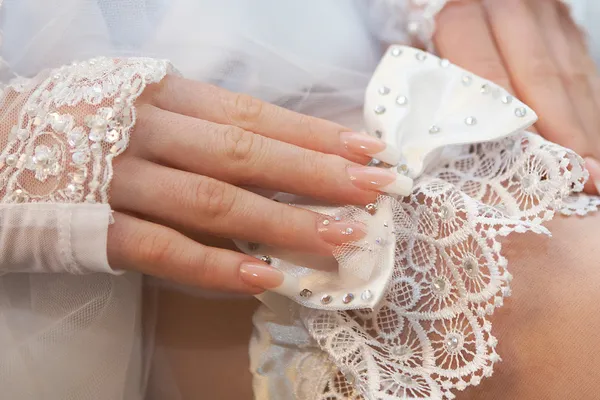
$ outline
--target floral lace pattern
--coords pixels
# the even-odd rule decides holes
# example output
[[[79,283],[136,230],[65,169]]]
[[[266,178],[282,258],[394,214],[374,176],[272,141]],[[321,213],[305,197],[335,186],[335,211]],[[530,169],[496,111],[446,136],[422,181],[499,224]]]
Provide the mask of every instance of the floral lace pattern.
[[[127,148],[135,118],[134,102],[148,84],[159,82],[168,72],[169,64],[162,60],[135,58],[121,59],[97,58],[87,61],[75,63],[54,70],[32,81],[16,80],[4,90],[3,103],[19,102],[23,105],[13,117],[3,119],[16,122],[12,127],[0,154],[0,191],[3,203],[45,202],[62,203],[108,203],[108,187],[112,178],[112,160]]]
[[[336,367],[315,386],[319,392],[305,398],[318,399],[364,398],[373,399],[453,399],[453,390],[464,390],[492,374],[494,365],[500,358],[495,349],[497,342],[488,318],[510,293],[511,274],[507,270],[507,260],[502,256],[499,238],[514,232],[550,233],[540,224],[550,219],[572,191],[581,191],[587,178],[582,159],[571,151],[545,141],[538,136],[525,133],[501,141],[465,147],[449,161],[443,160],[418,181],[412,196],[394,203],[394,229],[397,233],[394,275],[388,286],[386,297],[374,310],[328,311],[302,308],[302,318],[307,329]]]

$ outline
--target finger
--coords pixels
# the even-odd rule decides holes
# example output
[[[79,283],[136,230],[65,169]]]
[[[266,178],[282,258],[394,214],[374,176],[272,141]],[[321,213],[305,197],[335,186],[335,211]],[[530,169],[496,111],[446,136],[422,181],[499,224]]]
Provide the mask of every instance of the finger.
[[[164,224],[189,231],[198,231],[217,236],[243,240],[270,245],[280,248],[330,256],[335,246],[360,239],[364,233],[363,227],[355,223],[340,221],[329,221],[324,224],[325,217],[309,211],[276,202],[239,188],[214,179],[161,166],[145,160],[130,158],[119,164],[112,182],[111,193],[111,204],[116,210],[128,211],[160,221]]]
[[[448,4],[438,15],[434,40],[436,47],[441,55],[454,63],[504,87],[508,92],[513,92],[509,75],[504,65],[501,57],[486,19],[486,15],[482,5],[479,1],[465,1]]]
[[[488,18],[501,55],[509,73],[517,95],[526,103],[534,109],[539,116],[539,120],[536,126],[542,135],[552,141],[565,145],[579,151],[585,147],[585,139],[584,132],[575,113],[563,84],[558,70],[546,47],[545,42],[531,9],[521,0],[509,0],[497,1],[491,0],[485,2]]]
[[[138,134],[144,136],[136,143],[136,153],[142,157],[171,167],[207,176],[236,185],[251,186],[308,196],[339,204],[368,203],[376,198],[376,192],[367,187],[358,185],[349,172],[356,170],[372,171],[387,179],[385,187],[379,189],[393,192],[393,194],[409,195],[413,183],[408,177],[386,170],[360,166],[338,156],[321,153],[261,136],[234,126],[217,124],[169,112],[148,105],[139,107],[140,122],[137,128]]]
[[[169,75],[152,94],[152,104],[165,110],[221,124],[235,126],[271,138],[305,148],[329,154],[336,154],[353,161],[364,164],[372,158],[361,153],[356,153],[351,146],[347,146],[341,134],[352,130],[332,122],[300,114],[259,100],[245,94],[235,93],[213,86]],[[391,158],[380,160],[394,165],[398,162],[399,156],[396,151]]]
[[[109,227],[108,240],[108,257],[110,265],[117,269],[131,270],[185,284],[207,289],[256,294],[267,288],[279,287],[283,280],[282,273],[250,256],[232,251],[204,246],[169,228],[117,212],[115,216],[115,223]],[[255,276],[249,279],[243,275],[250,270],[255,271]]]
[[[567,22],[561,20],[558,7],[559,3],[535,0],[534,5],[534,12],[538,19],[546,45],[557,67],[576,114],[586,134],[589,144],[597,145],[599,136],[598,131],[600,127],[600,116],[590,83],[591,77],[585,67],[587,55],[587,51],[583,51],[581,47],[575,44],[574,38],[569,35],[568,28],[562,26]],[[588,145],[584,150],[588,152],[595,150]],[[590,153],[584,153],[583,157]]]

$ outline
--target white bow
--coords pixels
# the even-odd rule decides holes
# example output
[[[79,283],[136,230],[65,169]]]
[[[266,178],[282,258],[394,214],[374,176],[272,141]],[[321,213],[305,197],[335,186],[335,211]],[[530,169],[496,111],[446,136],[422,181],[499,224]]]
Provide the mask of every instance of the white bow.
[[[429,164],[437,160],[442,150],[451,146],[497,140],[524,130],[536,121],[537,116],[531,109],[496,85],[432,55],[409,47],[393,46],[388,51],[377,68],[367,88],[364,113],[367,129],[401,151],[403,159],[396,169],[414,179],[423,173]],[[350,217],[365,224],[368,230],[367,237],[357,242],[339,249],[337,270],[331,270],[332,260],[294,254],[279,249],[261,248],[258,252],[241,243],[240,249],[256,256],[269,255],[272,259],[272,265],[283,271],[286,276],[284,283],[274,291],[310,308],[339,309],[372,308],[380,301],[394,268],[394,251],[398,238],[393,225],[405,225],[400,216],[404,214],[401,210],[393,210],[400,204],[385,196],[377,205],[377,211],[373,213],[336,207],[311,206],[309,201],[303,200],[304,208],[332,216]],[[395,226],[402,231],[410,230],[411,226]]]
[[[376,70],[368,86],[365,97],[364,118],[368,132],[378,136],[401,151],[404,158],[398,169],[414,179],[420,175],[431,161],[436,159],[445,146],[486,142],[500,139],[526,129],[535,123],[537,116],[531,109],[500,87],[463,69],[433,55],[414,48],[402,46],[391,46]]]

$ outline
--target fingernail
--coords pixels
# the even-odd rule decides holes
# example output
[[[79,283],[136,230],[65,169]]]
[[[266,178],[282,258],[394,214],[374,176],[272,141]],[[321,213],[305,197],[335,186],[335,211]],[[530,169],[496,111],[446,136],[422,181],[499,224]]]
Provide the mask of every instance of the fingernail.
[[[326,242],[333,245],[341,245],[347,243],[354,242],[364,237],[366,234],[364,226],[358,223],[354,223],[335,221],[329,219],[325,219],[318,225],[318,232],[321,238]]]
[[[600,193],[600,163],[595,159],[591,157],[584,158],[586,168],[590,174],[590,179],[596,188],[597,192]]]
[[[264,289],[272,289],[282,285],[284,278],[283,273],[275,268],[264,264],[251,262],[245,262],[240,265],[239,273],[241,278],[246,284]]]
[[[392,146],[374,137],[362,133],[352,132],[344,132],[340,134],[340,139],[347,150],[356,154],[366,155],[388,164],[395,165],[399,163],[401,156],[399,150]]]
[[[347,170],[351,182],[357,187],[364,190],[374,190],[392,194],[405,196],[411,193],[413,185],[413,180],[405,175],[398,174],[390,170],[373,167],[349,167]]]

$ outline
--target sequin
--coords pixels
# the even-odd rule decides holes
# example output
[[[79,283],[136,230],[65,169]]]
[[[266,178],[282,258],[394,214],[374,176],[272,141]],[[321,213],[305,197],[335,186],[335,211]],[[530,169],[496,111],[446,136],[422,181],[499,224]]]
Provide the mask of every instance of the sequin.
[[[509,95],[506,95],[501,98],[501,102],[505,104],[510,104],[512,102],[513,98],[513,97]]]
[[[381,95],[386,95],[390,93],[390,89],[387,87],[384,86],[379,88],[378,93]]]
[[[330,295],[329,295],[326,294],[321,297],[321,303],[326,305],[331,303],[333,299],[334,298]]]
[[[415,57],[417,60],[422,62],[423,61],[427,58],[427,55],[423,52],[417,52],[415,56]]]
[[[440,67],[445,68],[449,67],[450,65],[450,61],[446,59],[442,59],[439,61]]]
[[[299,295],[304,298],[310,298],[312,295],[312,291],[308,289],[303,289],[300,293]]]
[[[391,52],[390,52],[392,56],[397,57],[401,55],[402,55],[402,50],[400,48],[394,47],[396,48],[392,48]]]
[[[362,292],[361,297],[362,300],[367,301],[371,299],[373,295],[371,290],[367,289]]]
[[[383,105],[378,105],[374,108],[374,112],[379,115],[385,113],[386,109]]]
[[[468,86],[470,86],[472,82],[472,77],[469,75],[465,75],[462,77],[462,81],[463,85]]]

